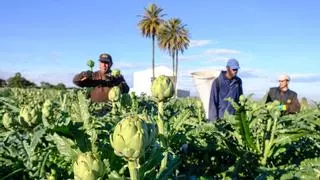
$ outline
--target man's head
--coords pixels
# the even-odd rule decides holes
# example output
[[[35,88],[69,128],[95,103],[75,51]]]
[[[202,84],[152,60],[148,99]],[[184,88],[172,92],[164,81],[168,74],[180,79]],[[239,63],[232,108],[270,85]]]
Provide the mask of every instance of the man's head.
[[[99,56],[100,66],[100,72],[105,73],[111,68],[112,64],[113,64],[111,55],[107,54],[108,53],[104,53]]]
[[[279,85],[280,90],[284,92],[287,91],[289,82],[290,81],[290,77],[286,74],[282,75],[281,75],[278,77]]]
[[[234,78],[237,74],[240,68],[239,63],[236,59],[229,59],[226,66],[227,70],[227,76],[230,78]]]

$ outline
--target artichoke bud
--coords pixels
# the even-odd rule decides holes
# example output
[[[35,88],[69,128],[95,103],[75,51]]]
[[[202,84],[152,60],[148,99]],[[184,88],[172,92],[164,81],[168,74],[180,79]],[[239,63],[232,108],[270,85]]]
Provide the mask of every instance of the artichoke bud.
[[[29,106],[24,106],[26,107],[22,107],[20,110],[19,114],[19,118],[20,124],[28,124],[30,127],[31,125],[32,118],[30,113],[28,113],[32,111],[31,110]]]
[[[174,95],[174,86],[170,78],[166,76],[162,75],[158,77],[154,80],[154,81],[151,88],[152,96],[158,99],[158,101],[165,101],[170,98]]]
[[[76,161],[75,161],[73,165],[74,179],[77,180],[95,180],[104,175],[104,167],[103,163],[98,156],[97,156],[91,152],[86,152],[88,153],[83,153],[79,154]]]
[[[53,106],[53,104],[51,100],[46,100],[43,105],[42,110],[42,117],[44,118],[48,118],[52,112]]]
[[[241,95],[239,98],[240,103],[241,105],[245,105],[246,99],[244,95]]]
[[[12,127],[13,121],[13,120],[9,113],[5,113],[3,116],[3,121],[2,119],[3,123],[3,124],[6,129],[10,129],[11,125]]]
[[[88,67],[92,69],[94,66],[94,61],[90,59],[90,60],[87,61],[87,63]]]
[[[147,123],[137,115],[130,115],[122,120],[117,124],[113,133],[110,137],[110,141],[112,146],[114,149],[116,155],[121,156],[127,159],[128,160],[134,160],[144,155],[144,152],[146,148],[150,143]]]
[[[19,120],[20,124],[25,125],[31,126],[37,122],[38,118],[38,112],[36,108],[36,107],[32,109],[31,110],[30,106],[24,106],[26,107],[22,107],[20,110],[19,116]]]
[[[111,73],[112,76],[115,77],[120,77],[121,73],[122,72],[118,69],[113,69]]]
[[[115,87],[112,87],[108,93],[108,97],[110,101],[115,102],[119,101],[121,96],[121,91],[119,87],[117,86],[113,86]]]
[[[48,174],[47,176],[47,180],[56,180],[56,171],[53,169],[51,169],[51,174]]]
[[[56,180],[55,176],[53,175],[48,175],[47,178],[47,180]]]

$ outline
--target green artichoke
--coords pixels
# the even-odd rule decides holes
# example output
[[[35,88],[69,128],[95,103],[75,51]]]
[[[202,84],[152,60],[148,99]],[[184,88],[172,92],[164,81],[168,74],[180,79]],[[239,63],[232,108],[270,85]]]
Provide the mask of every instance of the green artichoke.
[[[53,102],[50,100],[46,100],[43,105],[42,112],[42,117],[44,118],[48,118],[52,112],[53,106]]]
[[[144,155],[144,152],[146,148],[150,143],[150,136],[148,127],[146,122],[141,118],[137,115],[130,115],[122,120],[117,124],[113,133],[110,137],[110,141],[116,155],[126,158],[126,160],[130,161],[135,160]]]
[[[119,101],[121,96],[121,91],[119,87],[117,86],[115,86],[111,88],[108,94],[108,97],[110,101],[115,102]]]
[[[91,71],[93,71],[94,63],[94,61],[90,59],[90,60],[87,61],[87,64]]]
[[[115,77],[119,77],[121,75],[121,71],[118,69],[113,69],[111,73],[111,75]]]
[[[30,106],[25,106],[21,108],[19,114],[19,121],[21,125],[24,125],[31,126],[37,122],[38,118],[38,110],[37,112],[36,107],[32,109],[31,108]]]
[[[95,180],[104,175],[104,167],[103,163],[98,156],[97,156],[91,152],[86,152],[88,153],[83,153],[79,154],[76,161],[75,161],[73,165],[74,179],[77,180]]]
[[[9,113],[5,113],[3,116],[3,121],[2,119],[3,124],[6,129],[10,129],[11,128],[13,124],[13,120]]]
[[[174,95],[174,86],[170,78],[166,76],[162,75],[158,77],[154,80],[154,81],[151,88],[152,96],[158,99],[158,101],[165,101],[170,98]]]
[[[51,173],[47,175],[47,180],[56,180],[56,171],[53,169],[51,169]]]
[[[247,100],[245,96],[243,95],[242,94],[239,98],[239,101],[241,105],[245,105],[245,104]]]

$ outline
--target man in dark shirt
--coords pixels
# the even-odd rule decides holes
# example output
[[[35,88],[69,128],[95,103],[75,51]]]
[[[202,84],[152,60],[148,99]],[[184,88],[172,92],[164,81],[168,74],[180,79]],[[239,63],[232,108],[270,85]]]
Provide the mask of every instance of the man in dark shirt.
[[[236,113],[230,102],[225,100],[225,98],[231,98],[236,102],[240,101],[239,100],[239,96],[243,94],[242,81],[237,75],[238,72],[240,68],[239,63],[236,59],[231,59],[227,61],[226,71],[222,71],[220,75],[213,81],[212,85],[210,98],[209,105],[209,121],[214,121],[223,117],[225,111],[227,111],[231,114],[232,114]]]
[[[111,75],[111,67],[113,63],[112,58],[109,54],[105,53],[101,54],[99,58],[100,64],[99,63],[100,69],[100,70],[95,72],[87,71],[82,72],[76,75],[73,80],[74,84],[75,84],[81,87],[94,87],[94,88],[90,93],[90,97],[92,101],[97,102],[104,102],[108,101],[108,93],[110,89],[114,86],[119,86],[120,89],[122,93],[128,93],[129,91],[129,87],[126,82],[122,75],[115,77]]]
[[[281,105],[279,107],[280,110],[283,111],[283,114],[291,114],[296,113],[300,111],[300,105],[299,101],[297,97],[297,93],[289,89],[288,86],[290,79],[291,78],[287,75],[282,75],[278,77],[279,82],[279,86],[277,87],[270,88],[269,92],[268,93],[266,103],[271,102],[276,100],[280,101]]]

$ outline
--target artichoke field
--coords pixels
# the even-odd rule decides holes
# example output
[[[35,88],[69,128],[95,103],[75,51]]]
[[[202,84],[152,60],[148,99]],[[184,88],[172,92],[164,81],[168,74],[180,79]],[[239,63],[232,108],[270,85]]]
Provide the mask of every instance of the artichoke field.
[[[108,95],[110,102],[96,104],[86,98],[87,89],[70,89],[61,91],[50,89],[26,89],[4,88],[0,89],[0,172],[0,179],[75,179],[79,180],[114,179],[120,180],[133,179],[257,179],[319,179],[320,175],[320,105],[316,104],[305,108],[298,114],[281,116],[281,112],[277,109],[278,102],[265,104],[261,102],[252,100],[251,96],[241,97],[239,104],[230,100],[237,111],[235,115],[225,114],[224,118],[216,122],[208,123],[200,100],[196,98],[175,98],[173,85],[169,77],[161,76],[155,79],[151,88],[152,96],[129,94],[121,94],[118,88],[113,88]],[[88,67],[93,67],[92,63],[88,61]],[[114,71],[114,77],[121,72]]]

